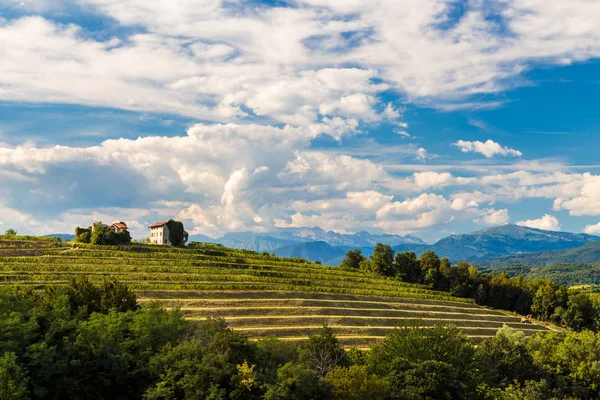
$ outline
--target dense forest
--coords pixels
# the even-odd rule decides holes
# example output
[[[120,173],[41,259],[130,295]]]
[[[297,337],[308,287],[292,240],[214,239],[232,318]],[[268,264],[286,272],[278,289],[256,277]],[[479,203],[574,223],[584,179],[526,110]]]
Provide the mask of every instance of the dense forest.
[[[597,331],[600,327],[600,302],[597,296],[588,294],[562,286],[549,279],[538,279],[528,280],[520,276],[511,278],[507,273],[493,274],[482,274],[474,267],[465,262],[460,262],[452,266],[447,258],[440,259],[434,251],[426,251],[417,258],[414,252],[395,253],[389,245],[377,244],[373,254],[368,258],[364,257],[359,249],[349,251],[340,267],[350,269],[359,269],[378,275],[394,277],[405,282],[425,284],[436,290],[449,291],[453,296],[472,298],[478,304],[516,312],[523,315],[531,314],[538,319],[553,322],[575,330],[590,329]]]
[[[418,323],[396,329],[367,353],[354,349],[346,351],[340,346],[331,330],[325,326],[302,345],[287,343],[271,337],[254,342],[228,328],[223,319],[210,319],[200,322],[186,321],[178,310],[166,310],[156,303],[140,309],[134,294],[127,287],[109,280],[97,287],[83,278],[67,286],[34,291],[18,288],[0,287],[0,398],[7,400],[36,399],[318,399],[512,399],[597,398],[600,394],[600,335],[589,331],[545,334],[527,338],[519,332],[504,327],[496,336],[476,346],[455,327],[440,325],[430,328],[419,327]]]

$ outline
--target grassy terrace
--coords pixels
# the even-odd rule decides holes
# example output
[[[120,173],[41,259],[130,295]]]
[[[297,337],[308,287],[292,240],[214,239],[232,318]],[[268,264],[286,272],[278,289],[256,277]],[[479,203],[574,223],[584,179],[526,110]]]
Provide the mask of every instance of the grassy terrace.
[[[362,347],[384,336],[390,329],[417,319],[426,327],[438,321],[455,324],[475,340],[491,336],[504,324],[520,329],[528,334],[547,329],[541,326],[520,324],[518,318],[475,305],[470,300],[452,297],[446,293],[433,291],[424,286],[404,283],[391,279],[374,277],[363,273],[322,266],[299,259],[287,259],[207,244],[195,249],[177,249],[164,247],[136,245],[119,247],[63,244],[59,241],[25,237],[8,238],[0,236],[0,283],[15,285],[62,285],[75,276],[87,275],[91,281],[100,281],[107,277],[128,283],[136,289],[141,303],[158,300],[168,307],[179,307],[189,319],[202,319],[214,316],[224,317],[232,328],[239,330],[254,339],[272,334],[290,341],[302,340],[326,323],[334,329],[342,343]]]

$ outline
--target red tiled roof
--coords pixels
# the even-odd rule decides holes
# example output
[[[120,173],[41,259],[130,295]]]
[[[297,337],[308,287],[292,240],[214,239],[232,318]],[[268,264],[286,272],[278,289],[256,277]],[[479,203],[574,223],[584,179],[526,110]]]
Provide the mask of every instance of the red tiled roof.
[[[128,229],[127,225],[126,224],[122,222],[117,222],[119,223],[115,223],[112,225],[120,229]]]
[[[166,220],[165,222],[158,222],[151,225],[150,226],[149,228],[156,228],[161,227],[167,224]]]

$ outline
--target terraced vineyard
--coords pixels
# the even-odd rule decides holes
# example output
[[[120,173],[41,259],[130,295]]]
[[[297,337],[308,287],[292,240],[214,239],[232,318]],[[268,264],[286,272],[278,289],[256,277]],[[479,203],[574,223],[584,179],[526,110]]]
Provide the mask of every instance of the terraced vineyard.
[[[326,323],[332,327],[344,345],[363,347],[384,336],[391,329],[418,319],[422,325],[432,325],[438,321],[455,324],[475,340],[491,336],[506,323],[529,334],[547,329],[542,326],[521,324],[518,318],[475,305],[470,300],[452,297],[446,293],[433,291],[424,286],[403,283],[392,279],[375,277],[358,272],[322,266],[299,259],[287,259],[207,244],[191,249],[179,249],[155,246],[137,245],[119,247],[64,244],[56,240],[41,240],[34,238],[0,238],[0,283],[15,285],[63,285],[74,277],[84,275],[93,281],[100,281],[107,277],[128,283],[137,291],[141,304],[157,299],[169,307],[179,307],[189,319],[201,319],[213,316],[224,317],[230,326],[256,339],[271,334],[290,341],[302,340]]]

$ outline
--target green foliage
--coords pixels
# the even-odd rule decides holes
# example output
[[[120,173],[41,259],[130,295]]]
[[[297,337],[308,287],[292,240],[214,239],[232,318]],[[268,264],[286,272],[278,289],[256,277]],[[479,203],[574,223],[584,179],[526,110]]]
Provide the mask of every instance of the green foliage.
[[[425,284],[433,288],[439,289],[443,284],[443,276],[441,272],[441,261],[435,252],[430,250],[421,254],[419,259],[421,268],[421,275],[420,280]]]
[[[484,341],[479,347],[477,353],[480,365],[480,369],[483,373],[485,382],[492,387],[506,387],[510,384],[517,382],[522,384],[529,380],[536,379],[537,375],[533,360],[526,347],[526,340],[523,332],[516,331],[507,327],[498,330],[496,337]]]
[[[349,367],[337,367],[327,373],[325,380],[330,383],[333,389],[333,400],[361,400],[365,399],[374,400],[382,400],[386,399],[388,392],[388,382],[385,378],[381,378],[374,374],[370,373],[366,366],[353,365]]]
[[[70,307],[73,312],[83,312],[87,314],[97,312],[106,314],[113,309],[119,312],[132,311],[138,309],[136,294],[128,287],[113,280],[104,280],[101,286],[96,286],[86,277],[81,277],[76,279],[72,279],[69,285],[63,288],[61,292],[68,296]]]
[[[457,369],[450,364],[444,362],[433,360],[429,360],[419,363],[412,363],[398,358],[393,365],[393,371],[390,375],[390,399],[395,400],[417,400],[421,399],[436,400],[447,399],[445,400],[463,399],[467,398],[465,394],[464,386],[461,382]]]
[[[80,243],[90,243],[91,241],[92,233],[92,229],[90,228],[86,228],[76,227],[75,232],[75,242]]]
[[[326,325],[321,328],[317,334],[310,336],[303,349],[301,357],[310,366],[322,377],[326,375],[328,371],[345,361],[345,352],[335,336],[332,329]]]
[[[452,325],[445,325],[438,323],[432,327],[423,327],[417,322],[391,331],[382,342],[376,343],[371,350],[369,363],[372,369],[379,374],[389,373],[392,368],[391,363],[398,358],[402,358],[416,362],[435,360],[444,362],[454,366],[462,373],[468,371],[474,362],[475,350],[473,344],[462,331]]]
[[[91,241],[91,234],[88,230],[87,232],[83,232],[77,235],[75,241],[81,243],[90,243]]]
[[[187,242],[189,235],[184,229],[183,223],[171,219],[167,222],[167,226],[169,230],[169,240],[172,246],[183,246]]]
[[[358,270],[362,261],[366,259],[361,253],[361,249],[355,249],[353,250],[348,250],[346,254],[346,258],[344,259],[340,265],[341,267],[349,269]]]
[[[331,396],[331,388],[330,384],[320,378],[314,370],[298,364],[289,363],[284,365],[278,370],[277,381],[269,387],[264,397],[265,400],[318,400],[329,399]]]
[[[395,263],[398,273],[397,275],[400,280],[407,282],[411,282],[420,283],[421,270],[421,266],[414,252],[405,252],[396,254]]]
[[[392,246],[381,244],[383,243],[377,243],[374,249],[373,254],[369,259],[372,272],[380,274],[386,276],[395,276],[394,259],[394,252],[391,247]]]
[[[125,230],[118,232],[112,232],[111,227],[101,222],[95,222],[92,234],[91,233],[90,243],[94,245],[116,245],[131,244],[131,237],[129,232]]]
[[[0,358],[0,399],[7,400],[29,400],[28,379],[27,375],[23,369],[18,363],[16,354],[11,352],[5,352]]]
[[[498,400],[546,400],[554,397],[553,392],[549,384],[546,380],[541,380],[539,381],[527,381],[523,384],[512,384],[504,390],[505,391],[498,396]]]
[[[6,229],[5,235],[8,236],[17,236],[17,231],[11,228],[7,230]]]
[[[98,287],[85,280],[78,280],[63,288],[0,288],[0,399],[117,399],[219,399],[228,400],[289,399],[293,400],[424,399],[497,399],[598,398],[600,394],[600,335],[590,331],[540,334],[529,338],[509,328],[502,328],[495,338],[484,341],[477,347],[455,327],[442,325],[423,327],[416,324],[392,331],[369,352],[344,351],[330,328],[324,327],[298,349],[296,345],[270,337],[254,342],[227,327],[225,320],[213,317],[199,322],[187,322],[178,310],[168,311],[154,304],[138,309],[130,289],[109,280]],[[573,297],[571,306],[582,302],[585,298]]]

